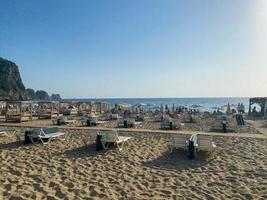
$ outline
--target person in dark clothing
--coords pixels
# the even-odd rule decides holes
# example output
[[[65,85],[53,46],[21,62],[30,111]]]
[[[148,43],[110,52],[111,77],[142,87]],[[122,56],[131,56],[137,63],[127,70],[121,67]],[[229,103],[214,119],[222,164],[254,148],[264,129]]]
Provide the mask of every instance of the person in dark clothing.
[[[224,119],[222,122],[222,128],[224,133],[227,133],[227,121]]]

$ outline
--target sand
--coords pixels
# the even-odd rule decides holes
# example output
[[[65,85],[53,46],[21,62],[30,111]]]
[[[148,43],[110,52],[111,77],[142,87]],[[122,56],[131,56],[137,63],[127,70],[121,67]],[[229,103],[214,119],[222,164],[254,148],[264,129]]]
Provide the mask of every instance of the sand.
[[[218,147],[214,154],[201,153],[197,160],[188,160],[184,151],[175,151],[171,153],[168,149],[168,137],[156,137],[152,134],[128,133],[134,138],[125,146],[123,152],[113,148],[106,151],[96,152],[94,143],[90,141],[90,131],[66,130],[69,136],[67,141],[54,140],[48,145],[37,144],[31,145],[25,145],[14,136],[8,137],[0,137],[1,176],[0,177],[0,199],[267,199],[267,139],[262,139],[227,137],[213,137]]]

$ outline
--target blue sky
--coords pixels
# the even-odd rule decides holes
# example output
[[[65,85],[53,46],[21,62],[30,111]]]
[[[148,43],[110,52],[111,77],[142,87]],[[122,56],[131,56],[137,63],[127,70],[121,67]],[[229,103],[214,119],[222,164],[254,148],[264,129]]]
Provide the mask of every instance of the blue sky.
[[[44,1],[26,0],[0,0],[0,56],[11,60],[18,64],[25,86],[36,90],[43,89],[51,93],[59,93],[65,98],[78,97],[183,97],[260,96],[267,96],[267,1],[261,0],[183,0],[136,0],[132,1],[120,0],[67,0],[48,0]]]

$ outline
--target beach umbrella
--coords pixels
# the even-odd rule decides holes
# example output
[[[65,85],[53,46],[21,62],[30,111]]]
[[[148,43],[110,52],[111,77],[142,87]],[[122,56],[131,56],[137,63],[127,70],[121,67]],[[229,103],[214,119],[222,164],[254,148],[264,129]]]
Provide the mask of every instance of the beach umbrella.
[[[147,106],[147,104],[145,103],[139,103],[134,106],[141,106],[139,107],[143,106]]]
[[[198,109],[203,107],[204,106],[197,104],[193,104],[195,105],[191,105],[190,107],[195,109],[199,108]]]
[[[147,103],[147,106],[156,106],[156,104],[154,103]]]
[[[121,103],[117,104],[117,106],[123,109],[126,109],[132,106],[131,104],[124,103]]]
[[[213,106],[211,109],[217,110],[221,110],[222,108],[217,106]]]

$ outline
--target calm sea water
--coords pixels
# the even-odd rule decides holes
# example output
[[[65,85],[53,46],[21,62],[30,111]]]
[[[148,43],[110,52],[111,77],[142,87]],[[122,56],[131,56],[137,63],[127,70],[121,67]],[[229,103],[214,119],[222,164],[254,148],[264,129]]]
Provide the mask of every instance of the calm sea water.
[[[228,103],[233,104],[244,103],[245,107],[246,112],[248,110],[249,98],[245,97],[241,97],[243,98],[110,98],[112,99],[106,98],[82,99],[64,99],[64,101],[82,101],[86,102],[93,101],[99,102],[98,101],[111,103],[113,105],[120,103],[124,103],[134,105],[142,103],[147,104],[154,104],[154,106],[148,106],[144,108],[147,109],[159,109],[161,104],[162,105],[167,105],[171,108],[173,104],[176,106],[185,106],[196,105],[201,105],[203,106],[201,110],[202,111],[213,111],[212,107],[218,106],[219,107],[228,104]]]

